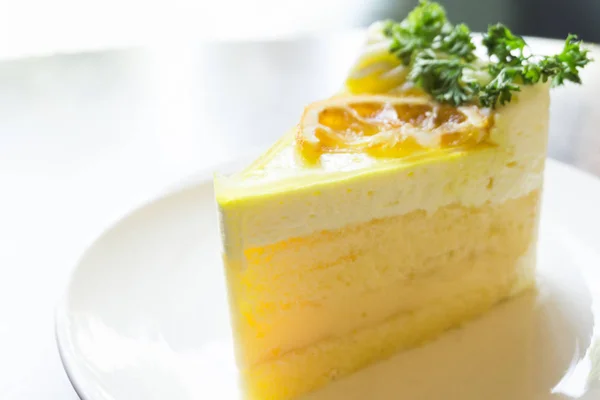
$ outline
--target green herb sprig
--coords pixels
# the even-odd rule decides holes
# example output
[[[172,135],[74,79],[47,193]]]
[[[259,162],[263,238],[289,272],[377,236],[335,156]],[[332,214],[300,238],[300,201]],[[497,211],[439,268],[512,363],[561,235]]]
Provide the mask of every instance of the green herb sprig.
[[[437,3],[421,0],[419,5],[401,22],[387,21],[383,28],[384,35],[391,39],[390,52],[398,57],[404,65],[410,68],[408,79],[430,94],[438,101],[458,106],[465,103],[478,103],[486,107],[496,108],[498,104],[503,105],[511,101],[513,93],[521,90],[521,85],[530,85],[551,80],[552,86],[559,86],[568,81],[581,84],[580,69],[592,61],[576,35],[568,35],[561,53],[550,56],[539,56],[527,54],[528,48],[523,38],[514,34],[505,26],[501,24],[492,25],[484,35],[482,43],[487,50],[489,59],[486,63],[476,62],[475,48],[470,30],[465,24],[453,25],[448,21],[444,8]],[[488,79],[474,78],[481,77],[481,72],[487,72]]]

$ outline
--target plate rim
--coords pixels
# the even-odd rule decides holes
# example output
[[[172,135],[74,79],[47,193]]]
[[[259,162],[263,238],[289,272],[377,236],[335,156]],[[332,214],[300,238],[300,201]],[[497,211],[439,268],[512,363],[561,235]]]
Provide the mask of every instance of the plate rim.
[[[114,230],[122,223],[138,212],[168,198],[179,194],[198,186],[210,184],[216,172],[248,161],[256,156],[257,149],[253,148],[235,157],[224,160],[187,175],[181,179],[166,185],[128,208],[116,217],[107,222],[97,235],[89,242],[79,254],[70,270],[61,295],[54,308],[53,328],[56,345],[62,366],[68,380],[76,394],[82,400],[115,400],[111,398],[96,398],[82,387],[86,384],[81,383],[85,379],[78,377],[79,373],[72,351],[68,348],[71,343],[71,339],[68,330],[69,320],[66,313],[69,294],[74,281],[75,274],[82,262],[95,244]]]
[[[71,339],[68,332],[70,323],[69,319],[66,315],[67,303],[71,289],[75,281],[75,274],[85,257],[97,242],[117,228],[122,223],[136,213],[170,197],[176,196],[195,187],[210,184],[215,172],[244,162],[251,158],[254,153],[247,153],[193,173],[182,179],[157,191],[155,195],[148,196],[144,200],[129,208],[117,218],[109,222],[93,240],[85,246],[84,250],[80,253],[71,270],[62,294],[55,307],[54,318],[54,334],[60,360],[66,375],[77,396],[82,400],[116,400],[113,398],[97,397],[84,388],[85,384],[84,380],[80,375],[79,368],[71,349]],[[597,196],[600,201],[600,178],[588,172],[566,163],[547,157],[546,162],[545,174],[551,168],[562,176],[568,175],[573,177],[572,182],[577,181],[587,183],[586,187],[591,187],[595,188],[593,196]]]

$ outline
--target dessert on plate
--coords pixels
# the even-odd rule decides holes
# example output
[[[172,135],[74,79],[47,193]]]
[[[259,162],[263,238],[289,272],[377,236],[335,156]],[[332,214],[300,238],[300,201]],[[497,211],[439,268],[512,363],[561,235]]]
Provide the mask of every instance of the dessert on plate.
[[[578,70],[590,61],[575,36],[569,36],[561,53],[550,56],[532,56],[523,40],[501,24],[491,26],[478,47],[467,26],[449,23],[441,5],[423,1],[401,22],[377,22],[368,30],[366,42],[341,91],[330,98],[307,105],[298,123],[270,149],[240,173],[215,177],[215,190],[221,221],[224,260],[238,364],[245,398],[253,400],[293,399],[395,353],[420,344],[489,310],[496,304],[534,285],[537,231],[547,137],[550,87],[568,81],[579,82]]]

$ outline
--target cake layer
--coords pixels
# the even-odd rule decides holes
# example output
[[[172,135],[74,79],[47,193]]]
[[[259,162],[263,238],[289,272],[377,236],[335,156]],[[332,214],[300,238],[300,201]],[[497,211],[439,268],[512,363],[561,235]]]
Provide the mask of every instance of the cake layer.
[[[298,160],[291,137],[285,138],[247,172],[229,177],[217,177],[214,184],[220,209],[222,233],[224,237],[225,253],[230,260],[241,257],[245,248],[272,244],[293,237],[302,237],[318,231],[340,229],[349,224],[355,224],[421,210],[431,213],[442,206],[454,204],[477,207],[487,203],[503,203],[508,199],[520,197],[541,186],[546,147],[549,103],[549,88],[546,84],[524,88],[509,105],[501,108],[494,114],[494,124],[487,144],[470,150],[439,151],[415,158],[374,159],[364,154],[325,154],[318,165],[307,165]]]
[[[251,367],[240,368],[247,400],[262,400],[267,399],[288,400],[316,389],[336,379],[358,370],[372,363],[388,357],[399,351],[427,342],[443,332],[483,313],[499,302],[517,294],[533,285],[535,272],[535,243],[519,258],[511,263],[502,262],[491,254],[480,257],[482,264],[488,264],[487,268],[474,268],[461,275],[447,278],[447,285],[461,290],[446,293],[435,301],[409,312],[400,312],[375,325],[352,331],[345,335],[332,337],[314,344],[281,355],[277,358]],[[359,303],[349,299],[354,304]]]
[[[436,303],[447,297],[459,296],[465,287],[474,289],[489,284],[488,279],[507,279],[512,276],[517,260],[524,254],[535,239],[540,191],[536,190],[524,196],[498,204],[489,204],[478,207],[448,205],[431,214],[419,211],[289,240],[258,248],[244,250],[243,262],[226,259],[226,264],[234,323],[239,344],[238,355],[241,365],[246,368],[277,359],[280,355],[334,337],[346,335],[355,330],[378,324],[396,314],[410,312]]]

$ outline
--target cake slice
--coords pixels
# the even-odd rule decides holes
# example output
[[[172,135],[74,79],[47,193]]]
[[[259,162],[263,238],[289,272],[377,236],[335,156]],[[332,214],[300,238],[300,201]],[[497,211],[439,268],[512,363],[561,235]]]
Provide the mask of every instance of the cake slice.
[[[500,26],[491,27],[483,42],[493,56],[506,56],[495,61],[476,58],[467,27],[449,25],[439,4],[422,2],[404,22],[376,24],[370,31],[365,49],[354,67],[343,91],[332,98],[308,105],[298,125],[255,162],[239,173],[215,179],[237,360],[246,400],[290,400],[400,351],[422,343],[489,310],[492,306],[534,285],[537,228],[547,139],[550,84],[542,83],[560,73],[542,70],[537,80],[527,76],[528,61],[519,61],[522,69],[510,78],[508,68],[517,68],[514,59],[497,49],[522,40]],[[405,49],[409,34],[424,40],[423,48]],[[587,58],[573,38],[565,46],[574,45]],[[445,51],[440,43],[453,42]]]

